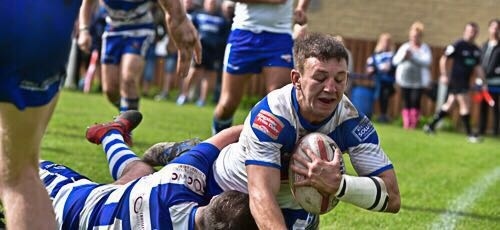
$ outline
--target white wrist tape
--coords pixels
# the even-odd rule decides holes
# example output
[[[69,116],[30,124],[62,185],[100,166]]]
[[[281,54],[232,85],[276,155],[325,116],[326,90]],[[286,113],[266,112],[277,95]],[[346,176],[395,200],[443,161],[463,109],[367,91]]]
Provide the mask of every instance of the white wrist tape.
[[[354,205],[368,210],[377,211],[384,211],[387,207],[388,202],[389,198],[385,184],[381,178],[377,177],[359,177],[347,175],[343,174],[339,189],[335,195],[339,200],[350,203]]]

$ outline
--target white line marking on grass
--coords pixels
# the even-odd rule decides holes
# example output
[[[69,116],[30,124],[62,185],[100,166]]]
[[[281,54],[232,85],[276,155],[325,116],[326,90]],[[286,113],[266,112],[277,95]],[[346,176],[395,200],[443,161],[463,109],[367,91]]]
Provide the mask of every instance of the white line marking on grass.
[[[478,181],[467,190],[460,196],[455,199],[449,206],[446,212],[440,215],[439,219],[433,222],[431,229],[442,230],[450,230],[455,229],[456,222],[461,218],[459,214],[467,209],[471,205],[472,205],[477,198],[481,197],[488,188],[496,183],[496,181],[500,179],[500,167],[496,167],[490,172],[485,175],[482,179]]]

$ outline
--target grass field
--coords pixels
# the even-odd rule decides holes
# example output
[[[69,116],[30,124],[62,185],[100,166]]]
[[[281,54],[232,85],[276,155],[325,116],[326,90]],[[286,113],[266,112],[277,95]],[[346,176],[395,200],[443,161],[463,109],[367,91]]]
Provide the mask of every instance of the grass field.
[[[329,213],[321,217],[321,229],[500,229],[500,139],[486,138],[481,144],[471,144],[467,142],[463,133],[441,132],[434,136],[427,136],[421,130],[406,131],[395,125],[387,125],[375,124],[384,150],[393,162],[398,178],[402,201],[401,211],[397,214],[374,213],[342,203]],[[99,182],[111,182],[105,158],[100,146],[89,144],[84,137],[86,127],[95,122],[107,122],[117,113],[101,94],[86,95],[78,92],[63,91],[59,103],[44,140],[42,148],[42,158],[64,164]],[[175,141],[193,137],[209,137],[213,106],[201,108],[191,105],[180,107],[173,102],[156,102],[149,99],[141,99],[141,110],[144,116],[143,122],[134,132],[134,151],[141,153],[152,144],[161,141]],[[241,123],[246,115],[245,109],[240,109],[235,116],[235,123]]]

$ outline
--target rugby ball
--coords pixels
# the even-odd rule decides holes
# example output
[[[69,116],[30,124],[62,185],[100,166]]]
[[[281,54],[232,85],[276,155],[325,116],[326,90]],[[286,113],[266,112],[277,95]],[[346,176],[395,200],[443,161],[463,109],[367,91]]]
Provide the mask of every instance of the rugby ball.
[[[292,194],[295,200],[305,210],[311,213],[318,214],[325,214],[334,208],[339,202],[337,198],[332,194],[329,196],[324,196],[313,187],[308,186],[302,187],[297,187],[293,186],[295,182],[303,181],[305,177],[292,171],[290,166],[289,168],[289,181]],[[335,142],[325,134],[314,132],[307,135],[300,139],[295,148],[294,154],[299,154],[305,158],[310,160],[305,151],[302,150],[303,147],[309,148],[313,152],[322,159],[330,161],[334,159],[334,153],[336,148],[338,148]],[[290,161],[290,165],[295,164],[293,157]],[[304,168],[300,163],[296,163],[296,166]]]

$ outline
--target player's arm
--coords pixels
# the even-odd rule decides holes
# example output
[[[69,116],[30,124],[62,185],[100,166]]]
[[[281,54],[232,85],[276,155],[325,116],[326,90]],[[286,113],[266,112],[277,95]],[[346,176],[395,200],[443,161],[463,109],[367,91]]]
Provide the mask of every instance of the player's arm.
[[[362,177],[348,175],[344,174],[342,177],[341,183],[339,188],[335,194],[336,197],[340,200],[371,211],[389,212],[396,213],[400,210],[400,196],[395,174],[393,169],[389,169],[376,176]]]
[[[306,13],[309,6],[309,4],[310,0],[299,0],[296,7],[295,6],[294,15],[294,22],[297,24],[301,25],[305,25],[307,22],[307,15]]]
[[[305,150],[311,161],[305,159],[297,154],[293,156],[294,160],[302,164],[304,168],[298,167],[294,165],[291,166],[293,171],[307,178],[300,182],[296,182],[294,186],[313,186],[319,191],[324,194],[333,194],[340,200],[371,211],[376,211],[397,213],[400,208],[400,198],[399,189],[394,171],[393,169],[389,169],[375,176],[363,177],[341,174],[341,152],[336,148],[334,160],[330,161],[322,160],[309,150]]]
[[[384,211],[386,212],[397,213],[400,209],[401,202],[399,188],[396,175],[394,169],[389,169],[377,175],[377,177],[381,178],[386,189],[389,198],[388,202],[387,207]]]
[[[166,22],[170,37],[174,42],[178,50],[178,56],[177,73],[181,78],[186,76],[190,67],[194,51],[194,58],[197,63],[201,63],[201,44],[197,32],[192,23],[187,17],[185,9],[180,0],[159,0],[158,3],[165,12]]]
[[[442,55],[439,61],[440,77],[440,79],[439,79],[441,83],[448,84],[449,80],[448,70],[450,65],[451,65],[451,60],[446,55]]]
[[[92,43],[92,39],[90,34],[89,31],[91,20],[92,11],[96,2],[95,0],[83,0],[82,4],[79,11],[79,23],[78,27],[79,29],[78,44],[81,49],[86,52],[90,52],[90,50]]]
[[[218,148],[220,150],[229,145],[238,141],[240,134],[243,128],[243,125],[236,125],[238,126],[233,126],[229,128],[225,129],[206,140],[206,142],[208,142],[212,144]]]
[[[276,195],[279,191],[280,187],[280,171],[276,168],[268,167],[257,165],[247,165],[246,167],[248,178],[248,188],[250,203],[250,210],[260,230],[261,229],[286,229],[285,221],[276,199]]]
[[[393,56],[392,60],[392,64],[395,66],[399,65],[404,59],[407,52],[408,46],[409,45],[405,43],[397,50],[395,55]]]
[[[481,79],[482,83],[482,89],[484,90],[488,90],[487,83],[485,76],[485,72],[481,65],[479,65],[479,64],[475,66],[474,70],[476,78],[477,78]]]

